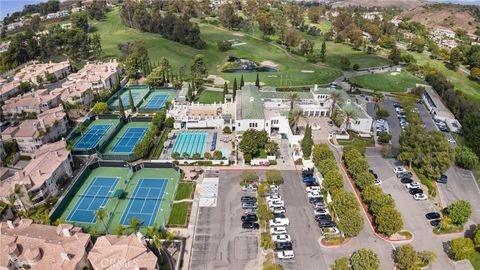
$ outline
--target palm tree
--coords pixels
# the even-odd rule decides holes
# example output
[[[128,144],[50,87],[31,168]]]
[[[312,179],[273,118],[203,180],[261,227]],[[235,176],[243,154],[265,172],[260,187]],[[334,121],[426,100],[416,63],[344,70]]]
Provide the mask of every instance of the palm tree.
[[[331,93],[329,99],[332,100],[332,105],[330,113],[331,116],[332,114],[332,112],[336,105],[336,104],[341,102],[342,101],[342,97],[341,92],[336,90]]]
[[[297,110],[293,110],[289,111],[288,120],[289,118],[289,123],[295,135],[297,132],[298,124],[300,120],[300,119],[304,118],[304,115],[302,110],[300,109],[295,109]]]
[[[294,92],[290,92],[288,95],[288,99],[290,102],[290,110],[293,110],[294,104],[295,101],[298,100],[298,94]]]
[[[130,224],[130,228],[134,229],[135,233],[137,232],[139,228],[141,223],[139,219],[135,217],[132,217],[129,222]]]
[[[385,97],[383,93],[379,92],[375,92],[373,95],[373,99],[375,103],[375,108],[374,106],[375,112],[378,108],[378,103],[381,103],[384,99]]]
[[[98,209],[98,210],[96,214],[97,216],[97,223],[101,222],[104,228],[104,230],[107,230],[106,224],[105,223],[105,219],[107,215],[107,210],[105,208],[102,208]]]
[[[346,129],[347,131],[350,127],[350,122],[351,120],[355,120],[357,119],[357,115],[356,111],[355,111],[351,109],[346,109],[343,114],[345,118]]]

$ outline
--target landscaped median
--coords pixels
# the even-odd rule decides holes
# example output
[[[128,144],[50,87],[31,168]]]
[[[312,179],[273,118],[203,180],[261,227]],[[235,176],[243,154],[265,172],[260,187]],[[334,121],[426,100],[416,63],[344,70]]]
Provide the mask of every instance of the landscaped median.
[[[389,195],[384,193],[382,189],[374,185],[374,177],[369,170],[368,162],[362,154],[356,148],[344,148],[343,160],[346,166],[348,174],[355,184],[357,193],[362,198],[364,206],[368,211],[368,217],[376,232],[380,234],[381,238],[390,241],[403,241],[412,239],[413,236],[410,232],[402,231],[403,225],[403,220],[399,211],[395,209],[395,200]]]
[[[314,146],[312,156],[313,162],[324,177],[322,184],[323,190],[327,193],[331,195],[332,201],[329,205],[330,212],[337,221],[338,228],[342,233],[342,237],[328,231],[322,230],[323,237],[320,243],[324,246],[335,246],[342,245],[352,237],[357,236],[363,228],[364,223],[361,215],[359,206],[355,196],[353,193],[345,191],[343,178],[337,167],[337,163],[333,154],[327,144],[319,144]]]
[[[188,218],[192,205],[191,201],[188,200],[192,198],[195,184],[194,182],[189,182],[183,181],[178,184],[177,191],[175,197],[175,201],[173,204],[168,226],[171,227],[187,227]]]

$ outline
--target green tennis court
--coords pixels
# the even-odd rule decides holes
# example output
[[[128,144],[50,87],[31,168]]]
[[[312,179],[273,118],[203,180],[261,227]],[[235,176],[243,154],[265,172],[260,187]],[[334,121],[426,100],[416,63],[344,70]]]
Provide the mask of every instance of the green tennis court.
[[[172,89],[153,89],[155,90],[150,90],[149,94],[145,97],[144,101],[140,104],[139,109],[142,110],[158,110],[164,107],[166,102],[168,101],[172,101],[175,96],[176,92],[176,90]]]
[[[128,167],[98,167],[88,172],[84,177],[80,177],[77,181],[82,181],[74,196],[60,203],[67,205],[60,216],[60,221],[71,223],[82,228],[88,232],[93,229],[100,233],[116,234],[120,226],[126,232],[133,232],[132,217],[139,222],[139,229],[143,230],[148,226],[162,227],[167,225],[180,175],[174,168],[143,168],[133,173]],[[153,207],[139,207],[139,202],[156,199],[148,204]],[[141,198],[142,192],[148,190],[150,195],[156,195],[155,198]],[[105,214],[103,218],[99,218],[99,209],[104,209]],[[101,193],[96,189],[101,189]],[[119,196],[120,192],[124,195]]]
[[[134,101],[134,106],[137,107],[142,101],[149,92],[150,91],[148,87],[146,86],[129,86],[131,87],[124,88],[120,90],[119,94],[115,96],[108,102],[109,106],[113,109],[118,109],[119,104],[119,100],[121,97],[122,103],[125,109],[129,109],[130,105],[129,91],[130,92],[132,93],[132,97]]]
[[[130,122],[125,124],[122,128],[110,142],[102,152],[103,154],[128,155],[132,153],[135,147],[141,140],[146,131],[151,126],[151,122]],[[132,130],[140,130],[141,128],[142,132],[138,131],[143,135],[135,135],[135,140],[130,144],[119,147],[120,144],[124,143],[123,141],[128,137]]]
[[[97,119],[90,123],[87,127],[86,131],[81,135],[76,138],[73,142],[74,150],[87,150],[95,148],[98,145],[102,145],[110,134],[115,131],[116,127],[120,124],[120,119]]]

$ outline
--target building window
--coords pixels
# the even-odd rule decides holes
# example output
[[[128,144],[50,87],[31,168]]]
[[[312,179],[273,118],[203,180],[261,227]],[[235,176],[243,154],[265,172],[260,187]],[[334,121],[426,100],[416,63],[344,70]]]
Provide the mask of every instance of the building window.
[[[258,123],[249,123],[249,127],[251,128],[255,128],[258,127]]]

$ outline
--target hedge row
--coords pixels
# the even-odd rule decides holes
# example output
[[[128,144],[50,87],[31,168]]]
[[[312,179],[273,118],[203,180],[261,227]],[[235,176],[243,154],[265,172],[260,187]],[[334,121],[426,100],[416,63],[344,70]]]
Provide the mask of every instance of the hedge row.
[[[343,177],[341,173],[339,172],[336,160],[328,145],[324,144],[314,145],[312,157],[313,161],[324,177],[322,184],[323,188],[332,195],[332,205],[339,220],[338,227],[346,236],[355,236],[359,234],[363,228],[363,219],[361,215],[359,206],[355,196],[353,193],[345,191]]]
[[[349,173],[361,193],[363,201],[367,206],[370,213],[373,217],[377,232],[390,236],[395,233],[401,231],[403,227],[403,222],[401,214],[395,208],[395,200],[389,195],[384,193],[382,189],[374,184],[375,177],[369,172],[369,166],[368,162],[362,154],[357,149],[346,147],[344,151],[343,159]]]

